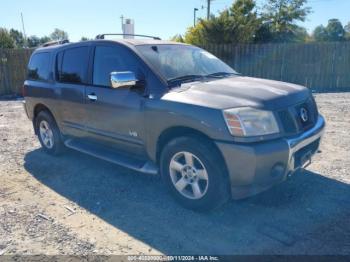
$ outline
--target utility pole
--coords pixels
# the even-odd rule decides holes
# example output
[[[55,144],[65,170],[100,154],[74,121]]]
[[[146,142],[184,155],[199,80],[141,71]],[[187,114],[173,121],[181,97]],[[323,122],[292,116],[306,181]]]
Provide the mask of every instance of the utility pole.
[[[198,8],[194,8],[194,28],[196,25],[196,13],[199,9]]]
[[[26,46],[27,40],[25,29],[23,15],[21,11],[21,19],[23,32],[24,40],[24,48]]]
[[[210,11],[211,7],[210,9],[211,5],[211,1],[213,0],[207,0],[207,20],[211,19],[210,18]]]

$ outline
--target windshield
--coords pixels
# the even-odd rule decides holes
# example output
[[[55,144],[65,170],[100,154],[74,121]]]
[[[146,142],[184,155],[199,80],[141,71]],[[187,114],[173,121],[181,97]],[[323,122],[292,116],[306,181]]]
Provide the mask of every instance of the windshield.
[[[169,45],[148,45],[136,46],[136,47],[150,64],[152,64],[155,69],[159,71],[162,76],[168,81],[179,80],[193,80],[202,77],[222,77],[237,73],[233,69],[216,57],[205,50],[192,46],[171,44]]]

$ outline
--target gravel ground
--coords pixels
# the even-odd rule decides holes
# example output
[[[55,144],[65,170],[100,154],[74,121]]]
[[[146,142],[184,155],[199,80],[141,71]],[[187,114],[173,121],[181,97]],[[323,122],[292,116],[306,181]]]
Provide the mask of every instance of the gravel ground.
[[[133,172],[77,152],[69,151],[63,156],[53,157],[46,154],[41,150],[30,123],[25,115],[20,101],[0,101],[0,254],[44,254],[48,255],[69,254],[79,255],[96,254],[257,254],[350,254],[350,93],[316,95],[321,113],[327,118],[327,130],[321,146],[322,153],[317,155],[308,170],[295,175],[289,180],[260,195],[242,201],[232,201],[219,210],[205,214],[195,213],[178,206],[164,190],[158,178]]]

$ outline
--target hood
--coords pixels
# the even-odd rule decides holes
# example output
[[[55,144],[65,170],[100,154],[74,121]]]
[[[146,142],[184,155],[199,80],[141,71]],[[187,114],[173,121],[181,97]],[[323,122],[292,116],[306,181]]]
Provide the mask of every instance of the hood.
[[[269,110],[274,110],[287,107],[305,100],[310,96],[310,91],[305,87],[293,84],[277,81],[249,77],[235,76],[233,77],[205,82],[195,82],[183,84],[178,88],[173,89],[161,98],[165,100],[173,101],[220,109],[224,109],[238,107],[247,106]]]

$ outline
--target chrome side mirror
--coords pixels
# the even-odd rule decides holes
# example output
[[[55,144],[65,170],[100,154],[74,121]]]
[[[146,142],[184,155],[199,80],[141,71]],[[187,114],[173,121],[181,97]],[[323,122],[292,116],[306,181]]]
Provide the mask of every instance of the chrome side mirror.
[[[111,72],[110,75],[111,87],[117,89],[115,88],[127,87],[131,87],[136,85],[137,80],[134,72],[127,71],[125,72]]]

